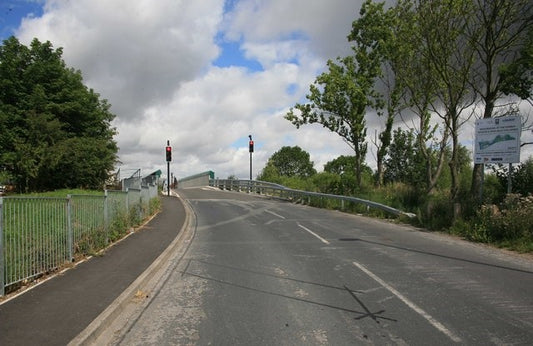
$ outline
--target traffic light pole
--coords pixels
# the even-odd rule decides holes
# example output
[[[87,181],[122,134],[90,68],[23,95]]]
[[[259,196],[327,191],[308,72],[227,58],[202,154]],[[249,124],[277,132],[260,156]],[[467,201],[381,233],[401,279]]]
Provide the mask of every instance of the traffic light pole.
[[[249,153],[250,157],[250,182],[252,179],[252,152]]]
[[[254,143],[250,134],[249,136],[249,146],[250,164],[250,173],[249,180],[252,181],[252,154],[254,150]]]
[[[170,178],[171,180],[170,173],[170,169],[171,153],[171,149],[170,144],[168,139],[167,141],[167,145],[166,150],[167,154],[167,196],[170,196]]]

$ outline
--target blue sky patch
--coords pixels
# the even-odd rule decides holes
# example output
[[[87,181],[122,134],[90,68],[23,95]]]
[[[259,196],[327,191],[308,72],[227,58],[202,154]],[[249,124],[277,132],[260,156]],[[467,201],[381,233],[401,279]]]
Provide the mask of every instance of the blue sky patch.
[[[43,13],[42,3],[38,1],[25,1],[17,0],[5,1],[3,0],[0,4],[0,40],[4,40],[13,35],[15,30],[19,27],[23,18],[31,15],[35,17],[40,17]]]
[[[229,67],[231,66],[244,67],[253,72],[260,71],[264,70],[262,65],[258,61],[245,58],[244,52],[241,48],[242,42],[232,41],[226,41],[222,39],[218,39],[217,42],[221,49],[221,53],[217,59],[212,63],[216,66],[221,67]]]
[[[286,89],[286,93],[289,95],[295,95],[298,90],[298,84],[294,83],[292,83],[288,85]]]

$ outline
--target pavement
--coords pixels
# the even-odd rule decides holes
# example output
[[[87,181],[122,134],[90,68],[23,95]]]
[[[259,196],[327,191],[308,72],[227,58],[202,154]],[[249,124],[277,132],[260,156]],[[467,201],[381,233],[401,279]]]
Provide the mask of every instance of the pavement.
[[[97,337],[101,336],[107,325],[111,324],[116,316],[122,313],[128,303],[141,294],[148,296],[150,291],[144,287],[148,281],[156,282],[158,275],[180,244],[190,217],[185,204],[176,196],[162,196],[162,211],[152,219],[129,236],[107,249],[101,254],[93,257],[0,304],[0,345],[46,345],[89,344]]]

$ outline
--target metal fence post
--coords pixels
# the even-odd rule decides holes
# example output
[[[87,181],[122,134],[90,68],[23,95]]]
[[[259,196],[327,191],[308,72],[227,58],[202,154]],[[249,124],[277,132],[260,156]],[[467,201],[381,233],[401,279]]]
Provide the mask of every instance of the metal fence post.
[[[104,191],[104,231],[106,235],[106,244],[110,243],[109,242],[109,223],[108,198],[108,191],[106,188]]]
[[[129,213],[129,196],[130,198],[129,188],[126,188],[126,213],[130,214]]]
[[[73,238],[72,217],[72,197],[69,193],[67,196],[67,239],[69,255],[69,259],[71,262],[74,258],[73,253]]]
[[[4,274],[5,276],[4,267],[4,245],[3,238],[4,240],[3,233],[3,197],[0,197],[0,296],[4,296],[5,292],[5,287]]]

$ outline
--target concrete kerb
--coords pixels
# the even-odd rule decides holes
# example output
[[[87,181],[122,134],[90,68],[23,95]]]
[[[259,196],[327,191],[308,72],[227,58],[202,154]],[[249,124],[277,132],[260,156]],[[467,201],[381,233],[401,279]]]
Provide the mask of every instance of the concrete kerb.
[[[185,221],[178,235],[156,260],[83,331],[70,341],[68,345],[93,345],[112,344],[114,339],[121,336],[127,331],[150,302],[172,272],[169,268],[177,266],[189,247],[179,247],[186,241],[189,245],[194,235],[194,219],[192,210],[188,203],[183,201],[185,212]],[[173,196],[180,198],[174,191]]]

